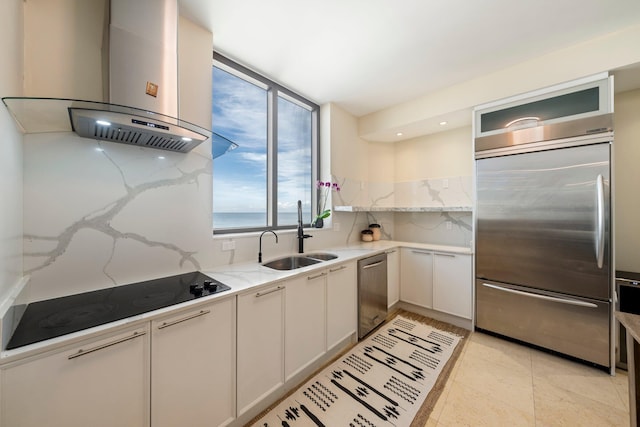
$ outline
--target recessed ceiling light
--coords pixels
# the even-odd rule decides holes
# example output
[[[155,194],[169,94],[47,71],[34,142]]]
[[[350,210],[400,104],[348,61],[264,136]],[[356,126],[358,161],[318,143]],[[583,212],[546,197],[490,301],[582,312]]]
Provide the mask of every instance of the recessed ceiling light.
[[[401,137],[399,136],[403,136],[403,133],[402,132],[398,132],[397,131],[396,136]]]
[[[441,121],[439,124],[442,126],[447,125],[448,122],[446,121]]]
[[[104,126],[110,126],[111,124],[110,122],[102,120],[98,120],[97,119],[96,124]]]

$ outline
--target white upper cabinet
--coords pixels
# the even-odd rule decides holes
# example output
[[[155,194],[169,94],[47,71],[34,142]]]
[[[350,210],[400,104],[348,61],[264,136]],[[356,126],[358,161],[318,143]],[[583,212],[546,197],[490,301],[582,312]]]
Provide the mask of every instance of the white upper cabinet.
[[[613,112],[613,79],[605,74],[590,77],[479,106],[474,109],[474,124],[476,143],[476,149],[488,149],[501,142],[511,146],[539,140],[555,139],[582,134],[587,135],[603,130],[591,127],[595,122],[589,120],[584,128],[580,128],[580,120],[603,116]],[[574,133],[565,135],[555,133],[564,131],[560,127],[552,134],[543,128],[548,125],[559,124],[565,122],[575,122],[567,129]],[[507,139],[500,136],[512,132],[517,132]],[[530,128],[538,128],[535,132]]]

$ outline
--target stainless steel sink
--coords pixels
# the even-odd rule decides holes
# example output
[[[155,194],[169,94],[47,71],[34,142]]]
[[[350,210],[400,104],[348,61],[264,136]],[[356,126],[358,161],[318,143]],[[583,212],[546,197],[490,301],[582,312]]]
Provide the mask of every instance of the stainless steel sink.
[[[321,262],[319,259],[315,259],[305,256],[290,256],[277,259],[263,264],[263,266],[278,270],[291,270],[312,265]]]
[[[334,254],[328,253],[312,253],[310,254],[306,254],[307,257],[316,259],[324,261],[336,259],[338,256]]]

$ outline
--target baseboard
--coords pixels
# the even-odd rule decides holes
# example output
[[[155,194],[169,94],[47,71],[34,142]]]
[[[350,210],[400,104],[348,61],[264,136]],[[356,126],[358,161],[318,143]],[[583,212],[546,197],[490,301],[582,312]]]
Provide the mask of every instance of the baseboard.
[[[472,320],[445,313],[439,311],[426,308],[402,301],[400,301],[393,306],[394,309],[403,309],[427,317],[444,322],[472,331],[473,327]]]

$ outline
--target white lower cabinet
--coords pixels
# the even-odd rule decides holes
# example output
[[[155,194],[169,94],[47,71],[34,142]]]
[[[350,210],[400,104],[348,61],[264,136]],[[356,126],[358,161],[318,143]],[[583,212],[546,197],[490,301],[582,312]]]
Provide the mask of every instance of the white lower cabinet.
[[[231,297],[187,310],[177,311],[137,327],[109,334],[4,365],[0,369],[0,426],[20,427],[129,426],[135,427],[190,425],[220,426],[228,424],[235,419],[235,383],[236,341],[235,316],[236,298]]]
[[[285,382],[324,354],[326,349],[326,290],[326,278],[329,273],[325,270],[314,272],[285,282],[286,289],[285,318]]]
[[[400,254],[399,249],[394,249],[386,251],[387,257],[387,281],[388,285],[387,302],[387,306],[390,307],[400,300]]]
[[[327,283],[327,314],[326,318],[327,326],[327,351],[329,351],[346,338],[357,332],[357,272],[355,263],[352,262],[339,265],[328,269]]]
[[[267,287],[185,309],[174,310],[163,316],[158,316],[136,328],[124,329],[0,366],[0,425],[15,427],[59,427],[92,426],[162,427],[180,425],[198,426],[202,425],[221,426],[230,424],[261,402],[346,339],[357,334],[357,274],[356,261],[329,266]]]
[[[401,300],[416,305],[427,308],[433,308],[433,253],[425,250],[408,248],[402,248],[401,253]]]
[[[421,249],[401,248],[401,300],[416,305],[471,320],[472,314],[472,256],[468,254],[436,252]]]
[[[357,323],[357,274],[355,261],[342,264],[305,274],[260,290],[238,295],[237,305],[237,417],[241,416],[312,364],[317,361],[344,339],[356,333]]]
[[[441,253],[435,252],[434,257],[433,294],[433,309],[469,319],[472,317],[472,262],[471,255],[465,254]]]
[[[237,417],[241,415],[270,394],[284,384],[284,285],[274,285],[271,287],[239,295],[237,301]],[[207,404],[196,400],[196,404]]]
[[[1,392],[0,425],[10,427],[50,427],[123,426],[140,427],[149,425],[149,340],[148,325],[127,330],[78,343],[6,365],[1,368]]]
[[[151,370],[151,423],[153,427],[192,426],[221,426],[229,424],[235,417],[235,315],[235,298],[229,298],[221,301],[186,310],[152,321]]]

